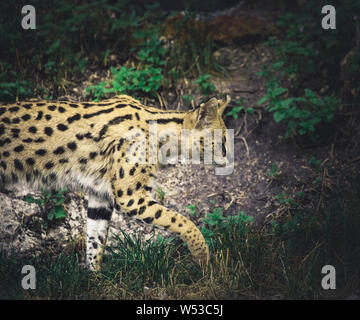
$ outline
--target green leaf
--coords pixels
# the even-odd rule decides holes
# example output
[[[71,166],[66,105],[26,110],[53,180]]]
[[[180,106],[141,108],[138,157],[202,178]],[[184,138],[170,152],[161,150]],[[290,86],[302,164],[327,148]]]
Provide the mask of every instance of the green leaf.
[[[55,218],[58,219],[65,218],[67,216],[66,213],[66,212],[62,206],[55,206],[54,210]]]
[[[284,64],[284,62],[282,61],[280,61],[271,65],[271,68],[274,70],[280,69]]]
[[[209,238],[213,236],[214,236],[215,232],[211,230],[210,230],[203,226],[201,230],[201,232],[205,238]]]
[[[33,197],[27,196],[26,196],[24,200],[29,203],[36,203],[36,201]]]
[[[248,113],[253,114],[254,113],[254,109],[252,107],[248,107],[245,111]]]
[[[257,103],[257,105],[260,105],[267,101],[269,98],[269,96],[268,95],[264,95]]]
[[[54,214],[54,210],[52,210],[47,216],[48,220],[51,221],[52,221],[55,215]]]
[[[274,119],[277,123],[284,119],[286,115],[285,113],[281,111],[278,111],[274,113],[273,116]]]
[[[289,89],[285,88],[276,87],[273,91],[272,93],[274,97],[282,94],[288,91],[288,90]]]

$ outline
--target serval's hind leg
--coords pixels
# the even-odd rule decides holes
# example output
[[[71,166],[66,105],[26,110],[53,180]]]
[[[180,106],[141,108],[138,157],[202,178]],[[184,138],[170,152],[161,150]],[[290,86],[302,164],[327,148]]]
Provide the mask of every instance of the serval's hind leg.
[[[98,270],[101,259],[101,256],[103,252],[103,248],[106,243],[109,225],[113,209],[112,204],[108,203],[110,202],[98,196],[91,194],[88,198],[87,225],[86,253],[86,265],[89,270]]]

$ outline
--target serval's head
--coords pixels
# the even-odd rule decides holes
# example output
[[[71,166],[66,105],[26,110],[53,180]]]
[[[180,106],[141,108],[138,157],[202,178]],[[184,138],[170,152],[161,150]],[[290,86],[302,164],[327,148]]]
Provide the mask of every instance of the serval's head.
[[[223,113],[231,99],[229,95],[224,99],[212,98],[187,114],[184,120],[184,129],[191,131],[191,136],[193,143],[189,145],[193,159],[194,155],[193,151],[200,153],[200,159],[205,159],[205,163],[211,163],[209,157],[211,157],[216,164],[221,165],[225,165],[225,157],[228,159],[226,163],[233,159],[232,149],[233,141],[233,135],[230,135],[225,125],[223,118]],[[213,157],[209,156],[212,153]]]

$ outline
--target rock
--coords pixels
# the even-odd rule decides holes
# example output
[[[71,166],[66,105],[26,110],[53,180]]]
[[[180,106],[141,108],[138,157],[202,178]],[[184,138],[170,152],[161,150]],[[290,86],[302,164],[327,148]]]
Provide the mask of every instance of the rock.
[[[0,193],[0,204],[1,202],[0,211],[1,220],[0,229],[0,250],[4,253],[9,255],[13,253],[19,253],[21,254],[29,252],[40,246],[41,239],[34,237],[32,233],[27,231],[23,222],[29,220],[26,219],[39,213],[39,207],[35,204],[31,204],[19,199],[15,199],[10,196]]]
[[[45,251],[50,243],[56,243],[56,247],[65,245],[72,239],[76,239],[84,233],[86,212],[83,205],[83,201],[75,194],[71,194],[65,206],[67,213],[67,217],[56,226],[46,229],[44,226],[46,221],[43,218],[42,208],[38,205],[34,203],[29,203],[22,199],[26,195],[30,195],[37,199],[41,194],[35,193],[25,188],[21,188],[8,194],[0,193],[0,201],[1,205],[0,210],[1,221],[0,226],[0,249],[3,254],[10,255],[15,254],[19,256],[37,255],[37,254]]]

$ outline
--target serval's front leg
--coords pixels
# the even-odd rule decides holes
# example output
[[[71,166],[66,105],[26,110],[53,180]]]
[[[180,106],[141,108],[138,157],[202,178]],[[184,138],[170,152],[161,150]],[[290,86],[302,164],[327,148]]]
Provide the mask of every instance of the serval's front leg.
[[[180,236],[187,244],[189,249],[195,260],[202,265],[206,265],[209,260],[209,250],[205,240],[200,231],[192,221],[180,214],[163,206],[151,198],[144,189],[134,190],[130,187],[124,190],[114,188],[115,204],[115,208],[120,211],[120,208],[130,216],[142,220],[147,223],[156,225],[164,228]]]

